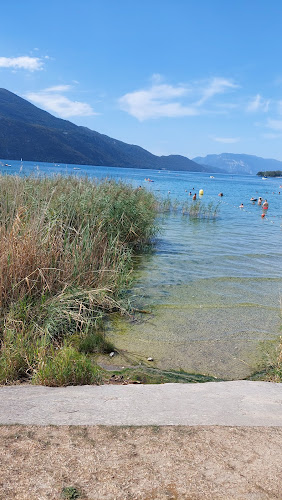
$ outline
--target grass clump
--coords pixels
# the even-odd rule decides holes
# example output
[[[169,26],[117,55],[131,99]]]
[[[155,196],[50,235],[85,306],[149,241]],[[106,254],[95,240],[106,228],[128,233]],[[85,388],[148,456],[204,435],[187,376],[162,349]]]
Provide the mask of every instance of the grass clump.
[[[187,215],[191,218],[202,219],[215,219],[218,215],[219,207],[219,203],[215,204],[212,202],[206,204],[200,200],[198,201],[190,202],[192,203],[186,202],[182,207],[182,213],[183,215]]]
[[[281,335],[279,343],[277,347],[277,356],[275,361],[271,367],[269,371],[269,379],[273,381],[273,382],[282,383],[282,337]]]
[[[274,344],[275,348],[274,353],[272,351],[270,357],[269,355],[269,360],[261,370],[251,375],[250,380],[261,380],[273,382],[278,383],[282,383],[282,334]],[[282,297],[280,297],[280,312],[282,318]],[[280,326],[280,331],[282,330],[282,326]]]
[[[73,500],[77,499],[81,497],[80,493],[77,489],[77,488],[71,486],[69,487],[64,487],[62,490],[62,497],[67,500]]]
[[[132,267],[132,255],[135,250],[143,247],[155,235],[155,200],[153,195],[143,190],[137,190],[121,182],[105,181],[99,183],[73,177],[34,178],[30,177],[0,176],[1,195],[0,216],[0,383],[8,383],[16,380],[31,379],[40,383],[65,384],[88,383],[98,378],[92,361],[92,372],[86,358],[88,354],[113,350],[113,346],[107,343],[102,328],[104,315],[114,311],[125,312],[120,301],[122,292],[130,283]],[[66,367],[73,359],[77,371],[68,371]]]
[[[214,202],[206,203],[201,200],[191,200],[182,202],[176,199],[171,200],[170,198],[165,198],[167,199],[158,200],[158,205],[157,205],[159,213],[169,213],[173,212],[175,213],[180,212],[184,216],[188,216],[192,219],[215,219],[218,217],[219,209],[219,203],[212,203]]]
[[[68,346],[63,346],[56,351],[53,347],[46,360],[44,359],[39,363],[35,372],[32,378],[32,383],[49,386],[58,386],[93,384],[98,384],[101,380],[98,368],[93,363],[85,354],[78,352],[75,348]]]
[[[282,383],[282,336],[281,336],[276,346],[275,353],[271,357],[272,359],[263,368],[251,375],[250,380],[260,380],[278,383]]]

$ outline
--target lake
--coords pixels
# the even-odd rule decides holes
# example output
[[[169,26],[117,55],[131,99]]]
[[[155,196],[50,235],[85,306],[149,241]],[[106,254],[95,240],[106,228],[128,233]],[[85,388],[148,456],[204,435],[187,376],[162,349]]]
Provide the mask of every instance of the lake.
[[[192,219],[177,212],[162,216],[159,221],[161,229],[152,252],[136,257],[136,276],[130,295],[131,300],[136,307],[150,311],[133,322],[123,318],[115,320],[108,333],[118,349],[127,351],[135,362],[145,362],[149,356],[154,359],[153,365],[163,369],[180,369],[190,372],[207,374],[228,379],[247,377],[265,362],[275,340],[281,333],[281,315],[280,308],[282,276],[281,223],[282,178],[263,179],[255,176],[220,174],[193,173],[117,168],[50,164],[2,160],[1,173],[28,175],[51,175],[57,173],[100,178],[109,177],[122,180],[153,191],[159,197],[192,201],[188,191],[198,194],[200,189],[205,190],[201,202],[219,204],[218,218],[211,220]],[[261,218],[262,208],[249,200],[260,196],[269,201],[269,208],[264,219]],[[149,183],[143,179],[150,177],[155,182]],[[5,162],[12,166],[5,168]],[[242,202],[245,208],[238,208]],[[218,198],[220,191],[224,196]]]

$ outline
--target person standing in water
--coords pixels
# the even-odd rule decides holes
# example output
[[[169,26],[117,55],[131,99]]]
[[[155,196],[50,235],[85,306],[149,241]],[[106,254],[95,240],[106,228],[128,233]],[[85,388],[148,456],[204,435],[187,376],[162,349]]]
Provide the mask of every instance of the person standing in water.
[[[266,199],[265,198],[264,204],[263,202],[262,208],[266,210],[268,209],[268,203]]]

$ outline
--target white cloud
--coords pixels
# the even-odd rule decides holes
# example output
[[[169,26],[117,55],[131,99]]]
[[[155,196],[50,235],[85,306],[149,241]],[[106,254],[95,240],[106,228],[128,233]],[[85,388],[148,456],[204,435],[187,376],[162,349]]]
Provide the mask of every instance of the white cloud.
[[[164,79],[162,75],[157,73],[153,74],[151,78],[152,82],[152,83],[156,84],[160,84]]]
[[[220,103],[216,103],[217,108],[225,110],[225,111],[230,110],[236,109],[240,106],[239,105],[238,103],[230,103],[226,102],[222,103],[218,102]]]
[[[262,137],[266,139],[275,139],[279,138],[279,140],[282,136],[282,132],[280,133],[266,133],[262,134]]]
[[[4,57],[0,57],[0,67],[5,68],[20,69],[24,69],[33,72],[33,71],[42,70],[43,68],[43,61],[39,58],[35,57],[24,56],[20,57],[14,57],[10,58]]]
[[[120,108],[141,121],[152,118],[169,117],[196,116],[203,113],[202,105],[217,94],[222,94],[228,89],[233,89],[239,87],[231,81],[223,78],[213,78],[207,83],[188,85],[181,84],[173,86],[162,82],[162,75],[154,74],[152,78],[152,83],[150,88],[137,90],[123,95],[119,100]]]
[[[63,95],[55,92],[59,90],[68,90],[67,86],[63,86],[51,87],[39,92],[31,92],[26,94],[26,98],[36,104],[48,111],[56,113],[59,116],[63,118],[69,118],[75,116],[88,116],[97,115],[89,104],[84,102],[73,101]]]
[[[277,106],[277,110],[280,115],[282,114],[282,101],[280,101],[282,100],[278,101]]]
[[[52,86],[47,88],[42,91],[44,92],[62,92],[70,90],[73,87],[70,85],[58,85],[56,86]]]
[[[207,86],[203,87],[201,93],[202,91],[202,97],[198,100],[196,104],[201,106],[204,103],[215,95],[224,93],[226,90],[231,89],[235,89],[239,87],[230,80],[224,78],[214,77],[215,78],[211,79]]]
[[[240,141],[240,138],[238,137],[219,137],[212,137],[212,139],[216,142],[227,144],[231,144],[236,143]]]
[[[126,94],[119,99],[119,103],[122,110],[127,112],[141,121],[151,118],[168,117],[190,116],[198,114],[198,112],[193,106],[185,106],[174,100],[184,96],[188,93],[188,88],[181,86],[173,86],[165,84],[153,84],[148,90],[140,90]]]
[[[261,95],[259,94],[257,94],[248,104],[246,108],[247,111],[250,112],[257,112],[259,111],[264,112],[268,112],[270,103],[270,100],[263,99]]]
[[[282,120],[272,119],[268,119],[266,125],[269,128],[274,129],[272,130],[282,131]]]

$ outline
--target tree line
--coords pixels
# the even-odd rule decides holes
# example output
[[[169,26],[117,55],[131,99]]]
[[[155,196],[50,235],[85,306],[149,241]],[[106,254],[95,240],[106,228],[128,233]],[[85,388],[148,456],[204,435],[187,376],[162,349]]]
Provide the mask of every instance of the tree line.
[[[266,177],[280,177],[282,176],[282,172],[281,170],[278,170],[274,171],[260,171],[255,175]]]

